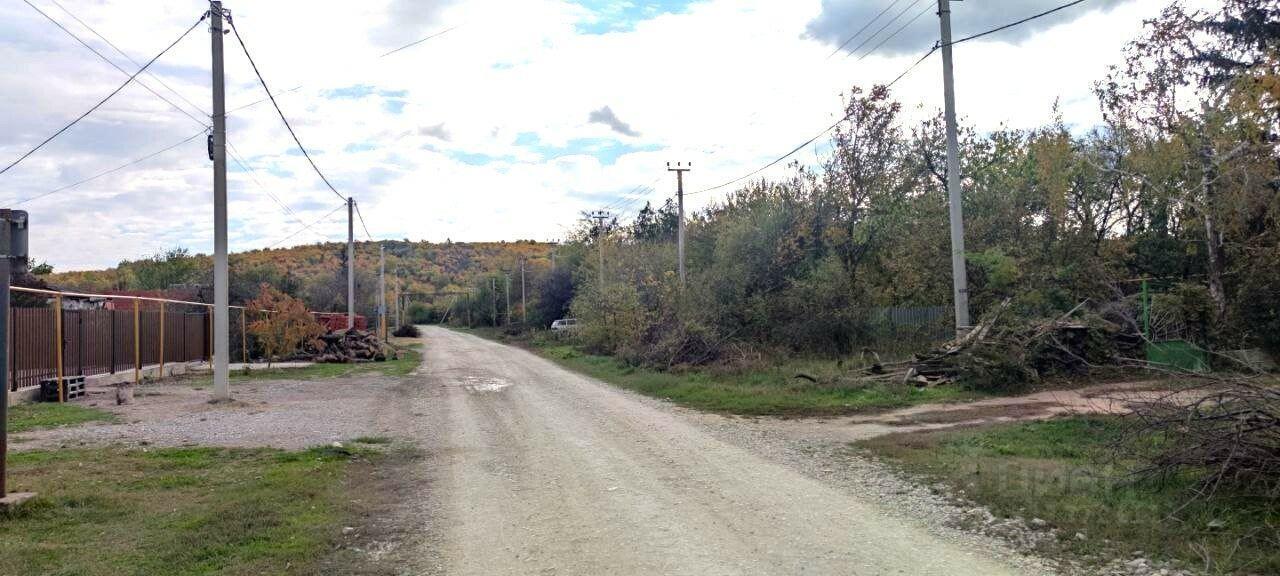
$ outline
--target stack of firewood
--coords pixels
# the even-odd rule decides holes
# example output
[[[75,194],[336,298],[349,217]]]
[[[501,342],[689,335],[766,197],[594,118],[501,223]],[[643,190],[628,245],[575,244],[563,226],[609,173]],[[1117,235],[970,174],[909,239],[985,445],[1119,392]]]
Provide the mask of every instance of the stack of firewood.
[[[321,363],[346,363],[366,361],[384,361],[394,356],[394,351],[388,346],[379,340],[374,332],[357,330],[353,328],[343,331],[332,331],[320,336],[313,345],[316,349],[312,351],[313,361]]]

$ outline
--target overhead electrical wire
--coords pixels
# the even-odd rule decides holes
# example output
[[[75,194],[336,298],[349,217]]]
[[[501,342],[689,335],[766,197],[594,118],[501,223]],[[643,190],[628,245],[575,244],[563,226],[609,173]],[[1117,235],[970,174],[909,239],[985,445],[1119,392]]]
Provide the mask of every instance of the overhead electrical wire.
[[[754,176],[774,166],[803,149],[837,127],[841,123],[848,119],[849,115],[844,115],[840,119],[800,145],[794,148],[785,154],[776,158],[763,166],[741,176],[714,186],[687,193],[686,196],[712,191],[736,184]],[[1087,0],[1076,0],[1025,18],[976,34],[952,41],[949,45],[953,45],[979,38],[1014,27],[1082,3]],[[891,87],[942,47],[941,43],[937,42],[932,48],[885,86]]]
[[[344,203],[315,221],[305,225],[301,228],[275,242],[267,246],[265,249],[271,249],[285,242],[303,232],[329,219],[333,214],[346,207],[346,204]]]
[[[309,153],[303,145],[280,108],[247,48],[241,36],[238,32],[238,27],[228,16],[228,21],[235,36],[259,81],[283,123],[298,147],[313,169],[329,189],[342,200],[347,201],[346,197],[339,193],[316,164]]]
[[[277,196],[264,186],[258,178],[256,171],[248,161],[240,156],[231,141],[227,140],[230,155],[233,161],[248,173],[258,188],[283,209],[287,215],[300,225],[305,225],[295,212]],[[187,142],[201,134],[197,133],[190,138],[164,149],[73,184],[20,201],[19,204],[71,188],[153,157]],[[57,7],[135,66],[142,66],[113,42],[56,0],[49,0]],[[65,27],[29,1],[23,1],[34,9],[60,29],[98,57],[126,75],[130,74],[77,35]],[[207,123],[197,118],[137,78],[135,82],[204,128],[201,133],[211,129]],[[204,116],[211,117],[209,113],[176,90],[160,77],[149,71],[148,75],[175,96]]]
[[[894,5],[898,4],[901,0],[894,0],[889,4],[872,19],[868,21],[852,35],[845,40],[834,50],[828,55],[828,59],[838,53],[846,46],[855,39],[881,17],[891,9]]]
[[[926,3],[924,10],[918,13],[888,36],[883,39],[867,52],[858,58],[859,62],[872,54],[890,40],[897,36],[913,23],[926,14],[934,10],[933,6]]]
[[[127,80],[90,108],[44,140],[40,143],[0,170],[0,175],[5,173],[23,161],[91,114],[135,80],[135,78],[182,40],[207,17],[203,15],[195,23],[144,65],[136,72],[129,76]]]
[[[890,19],[886,22],[872,34],[868,36],[853,49],[846,54],[846,57],[857,52],[876,38],[879,34],[899,20],[906,13],[919,4],[922,0],[915,0],[915,2],[905,6]]]
[[[353,206],[355,210],[358,219],[361,224],[363,230],[370,241],[374,241],[374,239],[370,233],[360,211],[358,203],[353,202]]]
[[[953,40],[949,45],[954,45],[969,41],[1002,31],[1025,23],[1040,18],[1085,2],[1087,0],[1076,0],[1039,13],[983,32],[971,35],[957,40]]]
[[[440,36],[464,26],[466,24],[460,24],[404,45],[378,56],[379,60],[400,51],[417,45]],[[225,112],[229,115],[264,102],[269,101],[269,98],[262,98],[257,100],[231,108]],[[279,92],[275,96],[280,96],[297,91],[303,87],[303,83]]]
[[[13,205],[20,205],[73,188],[153,158],[189,142],[208,132],[202,129],[183,140],[159,150],[110,169],[101,172],[68,185],[17,201]]]
[[[57,0],[49,0],[56,6],[74,20],[102,41],[135,66],[141,66],[138,62],[125,52],[117,45],[79,17],[68,9]],[[171,86],[161,77],[150,71],[149,70],[146,74],[179,99],[198,112],[202,116],[207,119],[211,118],[211,114],[179,92]],[[127,73],[113,62],[107,59],[87,45],[76,36],[76,39],[109,63],[122,72]],[[177,108],[172,102],[162,97],[169,104]],[[150,91],[155,92],[140,81],[138,82],[146,87]]]

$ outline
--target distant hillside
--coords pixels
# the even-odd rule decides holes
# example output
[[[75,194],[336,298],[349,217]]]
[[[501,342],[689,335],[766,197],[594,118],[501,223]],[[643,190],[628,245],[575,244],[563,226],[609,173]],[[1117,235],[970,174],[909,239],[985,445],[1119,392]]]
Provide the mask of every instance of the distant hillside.
[[[530,241],[466,243],[441,243],[398,241],[360,242],[356,244],[357,309],[361,314],[372,315],[376,308],[379,245],[385,245],[388,299],[390,305],[397,272],[405,292],[430,293],[463,290],[476,284],[482,276],[508,270],[518,270],[520,258],[526,258],[529,271],[546,270],[550,265],[550,254],[555,245]],[[304,299],[312,309],[320,311],[345,311],[345,244],[333,242],[230,254],[231,303],[242,302],[256,294],[259,286],[265,282]],[[206,295],[212,279],[212,259],[208,254],[191,255],[180,248],[147,258],[122,262],[116,267],[103,270],[54,273],[44,277],[50,285],[61,289],[97,292],[116,290],[157,290],[180,286],[196,286]]]

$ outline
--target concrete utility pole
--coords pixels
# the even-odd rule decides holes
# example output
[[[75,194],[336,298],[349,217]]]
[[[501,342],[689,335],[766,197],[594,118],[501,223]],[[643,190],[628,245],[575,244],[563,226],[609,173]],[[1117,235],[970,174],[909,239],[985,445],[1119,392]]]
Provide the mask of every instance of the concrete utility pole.
[[[385,246],[380,243],[379,247],[380,253],[379,286],[379,302],[378,307],[380,336],[385,341],[388,335],[387,326],[385,273]]]
[[[30,493],[8,493],[6,479],[7,444],[8,392],[12,383],[8,378],[16,375],[16,371],[11,371],[9,363],[15,361],[7,355],[11,346],[8,340],[10,317],[10,283],[14,269],[24,270],[27,262],[27,232],[28,220],[26,211],[2,209],[0,213],[0,510],[15,506],[35,496]]]
[[[604,243],[605,229],[604,222],[611,217],[610,213],[603,210],[598,210],[589,215],[590,218],[597,220],[597,226],[596,231],[599,256],[599,290],[603,290],[605,283],[604,250]]]
[[[214,297],[212,362],[214,377],[214,400],[226,400],[230,399],[229,384],[229,303],[226,156],[226,128],[223,41],[223,12],[221,0],[212,0],[210,4],[210,23],[212,58],[212,120],[213,124],[212,145],[214,173]]]
[[[947,153],[947,184],[949,203],[951,250],[953,273],[953,296],[955,311],[956,334],[963,334],[970,326],[962,205],[962,197],[955,103],[951,29],[949,0],[938,0],[939,11],[944,82],[944,93]]]
[[[682,289],[686,281],[685,258],[685,229],[683,179],[683,173],[692,169],[692,163],[684,164],[677,162],[674,167],[669,161],[666,168],[670,172],[675,172],[677,176],[678,218],[677,250],[678,254],[678,275]]]
[[[520,261],[521,285],[522,324],[527,327],[527,305],[526,294],[525,271],[525,260],[523,257]]]
[[[347,202],[348,206],[348,235],[347,258],[347,328],[350,329],[354,327],[355,323],[354,274],[354,199],[349,197]]]

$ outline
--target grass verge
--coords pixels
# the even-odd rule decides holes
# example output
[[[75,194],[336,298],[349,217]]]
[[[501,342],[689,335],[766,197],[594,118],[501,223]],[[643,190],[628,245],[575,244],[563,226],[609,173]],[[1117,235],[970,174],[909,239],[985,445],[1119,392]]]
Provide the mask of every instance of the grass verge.
[[[348,364],[330,363],[320,363],[298,368],[267,368],[248,370],[233,370],[230,377],[232,383],[266,380],[317,380],[373,374],[395,377],[409,375],[419,364],[421,355],[419,343],[399,348],[399,358],[382,362],[365,362]],[[213,380],[209,373],[183,379],[190,385],[198,388],[209,386]]]
[[[896,434],[865,441],[861,445],[915,473],[951,485],[998,516],[1043,519],[1061,531],[1055,548],[1079,556],[1124,557],[1140,551],[1151,558],[1174,560],[1213,574],[1280,574],[1280,509],[1262,496],[1220,491],[1212,501],[1191,498],[1196,478],[1188,476],[1138,481],[1126,474],[1130,464],[1110,459],[1108,447],[1121,439],[1123,422],[1117,417],[1072,417],[1053,420],[944,431]],[[1086,535],[1084,541],[1075,537],[1076,532]]]
[[[22,404],[10,407],[8,411],[8,432],[15,433],[38,429],[75,425],[94,421],[109,422],[115,421],[116,417],[111,413],[101,410],[69,403],[41,403]]]
[[[629,365],[613,357],[588,354],[569,344],[552,341],[504,338],[497,331],[469,329],[468,333],[526,347],[566,368],[645,395],[670,400],[682,406],[707,411],[742,415],[817,416],[879,411],[923,403],[958,401],[977,398],[977,394],[954,387],[938,387],[926,389],[898,386],[868,385],[856,382],[833,360],[789,360],[764,369],[750,370],[721,370],[704,368],[663,371]],[[797,374],[806,374],[817,382],[801,378]]]
[[[0,574],[150,575],[155,574],[304,574],[325,572],[344,520],[350,513],[351,499],[343,485],[354,466],[383,457],[373,451],[324,448],[295,452],[259,449],[173,448],[146,451],[115,449],[38,451],[9,454],[11,489],[39,492],[37,499],[0,516]]]

